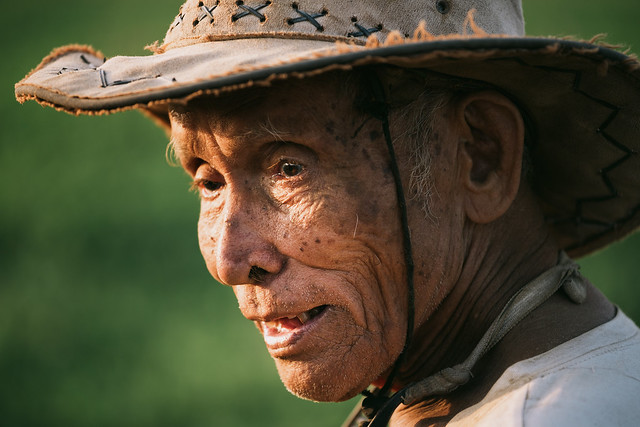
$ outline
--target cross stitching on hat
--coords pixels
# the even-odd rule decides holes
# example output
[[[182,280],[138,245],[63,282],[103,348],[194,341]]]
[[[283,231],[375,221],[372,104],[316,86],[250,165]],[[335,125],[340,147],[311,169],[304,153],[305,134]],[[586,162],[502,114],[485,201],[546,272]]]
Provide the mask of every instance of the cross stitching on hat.
[[[353,32],[348,33],[348,37],[368,37],[373,33],[378,32],[382,30],[382,24],[378,24],[376,27],[367,29],[367,28],[357,23],[358,19],[354,15],[351,19],[354,25],[359,31]]]
[[[265,4],[260,5],[254,8],[249,6],[245,5],[243,1],[240,0],[235,3],[241,9],[245,11],[239,12],[232,16],[232,21],[236,21],[246,16],[251,15],[255,16],[262,22],[266,21],[266,16],[259,12],[262,9],[270,5],[272,1],[266,1]]]
[[[185,15],[183,13],[179,13],[176,17],[170,29],[171,31],[182,23]]]
[[[325,29],[316,19],[324,16],[329,12],[325,9],[318,13],[310,14],[304,11],[300,10],[297,3],[293,3],[292,7],[300,16],[295,18],[291,18],[287,20],[288,25],[293,25],[297,23],[306,21],[311,23],[318,31],[322,31]]]
[[[214,5],[209,8],[201,1],[199,5],[202,11],[203,12],[199,15],[198,20],[200,22],[207,17],[211,18],[210,19],[211,24],[212,23],[214,22],[214,18],[212,14],[212,12],[216,9],[219,4],[219,0],[217,1],[216,1]]]

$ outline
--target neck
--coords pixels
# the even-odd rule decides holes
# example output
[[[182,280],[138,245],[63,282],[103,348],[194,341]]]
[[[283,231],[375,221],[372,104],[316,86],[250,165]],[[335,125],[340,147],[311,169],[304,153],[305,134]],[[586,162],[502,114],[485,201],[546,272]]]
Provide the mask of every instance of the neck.
[[[443,369],[460,363],[467,358],[508,301],[520,288],[557,263],[559,251],[541,220],[538,224],[502,229],[513,230],[513,242],[509,242],[509,237],[488,228],[484,230],[473,230],[476,237],[470,241],[451,290],[441,303],[438,309],[429,316],[416,316],[418,320],[413,342],[396,387],[400,388],[429,376]],[[394,424],[400,420],[413,422],[417,420],[434,419],[433,425],[444,424],[457,413],[480,400],[504,371],[512,364],[546,351],[612,318],[615,310],[590,284],[586,304],[578,305],[571,302],[561,293],[557,293],[511,330],[473,369],[474,379],[450,395],[426,403],[422,402],[411,407],[401,407],[393,417]],[[491,241],[491,236],[499,236],[500,242]],[[501,251],[496,248],[507,248]]]
[[[499,245],[493,245],[489,236],[480,229],[474,234],[478,237],[471,242],[450,292],[444,299],[436,311],[428,317],[418,315],[414,341],[401,376],[403,383],[407,384],[445,368],[462,362],[470,353],[510,298],[523,286],[543,272],[557,263],[558,250],[550,237],[545,233],[530,229],[530,233],[536,236],[543,236],[536,239],[522,239],[529,244],[508,245],[508,250],[498,251]],[[522,238],[523,234],[513,233]]]

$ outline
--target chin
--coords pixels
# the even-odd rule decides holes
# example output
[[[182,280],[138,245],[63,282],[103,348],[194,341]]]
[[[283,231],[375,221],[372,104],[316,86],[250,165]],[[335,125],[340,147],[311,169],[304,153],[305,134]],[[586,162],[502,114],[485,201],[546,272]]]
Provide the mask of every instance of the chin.
[[[391,348],[385,351],[385,347],[380,340],[360,340],[339,344],[334,341],[333,345],[327,345],[328,340],[323,340],[324,345],[322,349],[307,349],[308,351],[283,357],[276,357],[272,354],[281,380],[289,392],[300,398],[318,402],[341,402],[355,397],[376,381],[386,374],[393,365],[402,350],[402,340],[396,340]]]
[[[348,374],[345,369],[335,369],[335,365],[331,368],[327,366],[314,366],[306,362],[282,360],[275,359],[276,365],[282,382],[289,392],[302,399],[320,402],[339,402],[347,400],[357,395],[367,387],[372,381],[368,378],[362,378],[358,381],[357,375]],[[342,368],[344,366],[337,364]]]

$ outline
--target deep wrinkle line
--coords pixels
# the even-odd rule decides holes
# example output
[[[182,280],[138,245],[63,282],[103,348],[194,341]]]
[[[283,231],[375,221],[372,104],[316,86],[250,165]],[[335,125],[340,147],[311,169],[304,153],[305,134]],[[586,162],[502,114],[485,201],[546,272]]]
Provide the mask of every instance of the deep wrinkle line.
[[[387,393],[392,389],[393,382],[400,368],[406,357],[413,333],[415,311],[414,304],[414,266],[406,201],[390,131],[388,104],[382,84],[378,75],[373,70],[366,74],[373,97],[372,101],[369,106],[369,113],[381,122],[382,128],[390,158],[390,165],[394,179],[403,235],[403,249],[406,267],[407,293],[407,328],[404,346],[382,388],[373,393],[368,392],[364,393],[367,397],[363,400],[362,407],[372,410],[367,415],[369,419],[373,418],[380,409],[388,404],[390,400],[394,400],[394,396],[386,397]],[[397,401],[400,396],[395,396]]]

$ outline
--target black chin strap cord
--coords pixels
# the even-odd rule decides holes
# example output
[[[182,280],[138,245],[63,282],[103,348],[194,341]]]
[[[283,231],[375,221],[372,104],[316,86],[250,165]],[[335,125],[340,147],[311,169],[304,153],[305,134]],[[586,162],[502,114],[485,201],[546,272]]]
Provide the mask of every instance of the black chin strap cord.
[[[363,413],[369,418],[388,419],[400,402],[401,396],[388,396],[400,368],[406,358],[408,349],[411,343],[414,327],[415,308],[414,277],[414,267],[411,240],[405,196],[391,135],[389,123],[389,108],[383,85],[375,71],[371,70],[367,75],[371,92],[373,98],[365,107],[370,115],[381,122],[382,127],[390,158],[390,166],[394,179],[400,215],[403,238],[403,249],[406,269],[407,291],[407,325],[405,342],[401,353],[394,365],[382,388],[373,392],[366,391],[362,393],[367,397],[362,401]],[[387,416],[375,417],[382,408],[392,411]],[[374,426],[375,419],[369,426]]]
[[[411,405],[429,398],[446,395],[469,382],[473,376],[472,371],[477,362],[499,342],[509,331],[561,288],[572,302],[576,304],[581,304],[586,300],[587,294],[586,281],[578,274],[579,266],[570,259],[565,253],[561,251],[557,265],[547,270],[518,290],[509,300],[500,313],[494,320],[471,353],[462,363],[442,370],[408,386],[393,395],[378,411],[374,418],[367,426],[372,427],[382,427],[387,425],[394,411],[400,404]]]
[[[570,300],[579,305],[586,299],[586,287],[578,272],[578,266],[561,252],[558,264],[540,275],[517,292],[507,303],[501,312],[491,325],[468,358],[462,363],[451,368],[447,368],[413,384],[412,383],[389,397],[393,382],[407,356],[413,333],[415,312],[413,275],[414,269],[406,202],[389,126],[389,108],[382,83],[373,70],[367,74],[373,99],[364,106],[370,115],[381,122],[390,158],[390,164],[394,178],[402,226],[404,253],[407,277],[408,299],[407,333],[403,349],[385,382],[383,388],[372,391],[365,390],[362,394],[366,396],[361,405],[361,415],[353,414],[344,426],[386,427],[396,408],[401,404],[409,405],[427,398],[447,394],[468,382],[472,376],[471,371],[475,364],[520,321],[562,287]]]

